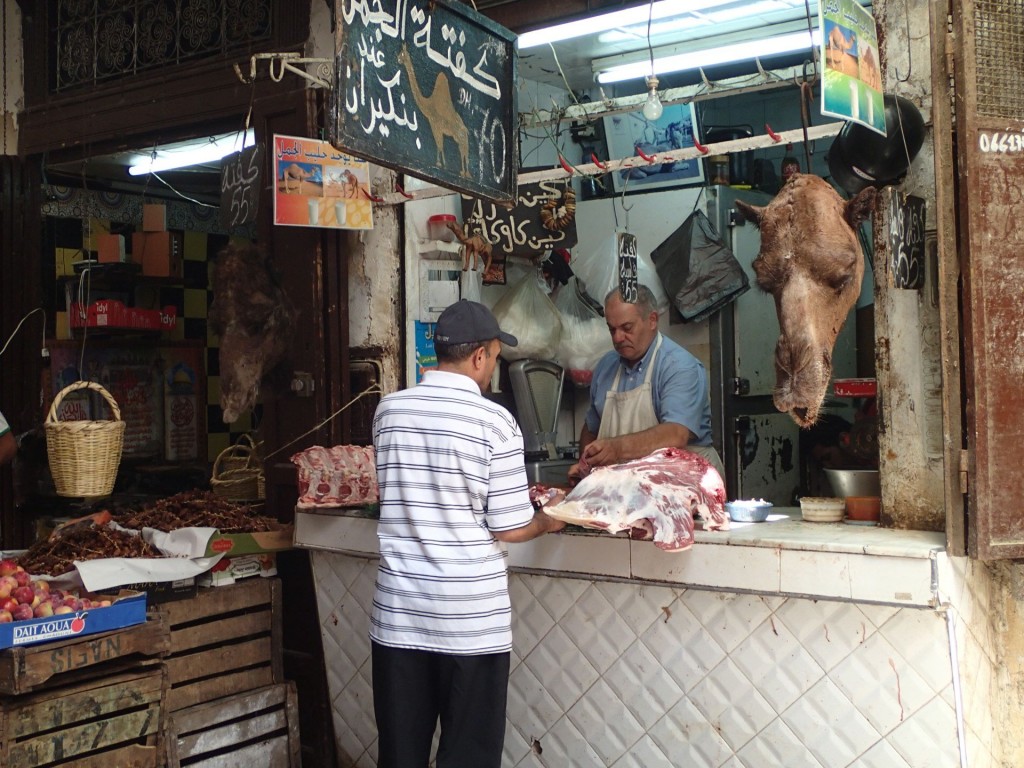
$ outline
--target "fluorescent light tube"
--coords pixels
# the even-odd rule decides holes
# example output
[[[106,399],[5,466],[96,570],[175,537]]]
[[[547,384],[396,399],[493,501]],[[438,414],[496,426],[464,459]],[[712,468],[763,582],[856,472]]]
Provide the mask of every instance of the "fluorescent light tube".
[[[207,163],[214,162],[232,153],[253,145],[255,141],[254,129],[250,128],[245,134],[235,133],[215,138],[207,138],[172,149],[157,150],[153,156],[143,161],[132,164],[128,170],[130,175],[137,176]]]
[[[517,44],[519,50],[562,41],[623,27],[640,24],[644,25],[643,36],[646,36],[646,26],[649,19],[653,21],[685,15],[715,7],[731,0],[708,0],[698,3],[681,3],[677,0],[662,0],[651,5],[646,4],[627,9],[594,16],[527,32],[518,36]]]
[[[630,63],[609,67],[600,71],[597,76],[597,81],[602,84],[611,83],[669,73],[795,52],[810,48],[807,31],[743,42],[654,59],[652,68],[649,58]],[[815,29],[812,36],[813,45],[819,48],[821,40],[820,30]]]

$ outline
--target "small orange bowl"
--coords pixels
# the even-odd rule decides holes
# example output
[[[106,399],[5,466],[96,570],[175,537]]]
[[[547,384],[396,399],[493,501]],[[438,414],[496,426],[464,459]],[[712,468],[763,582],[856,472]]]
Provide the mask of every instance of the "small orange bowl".
[[[846,509],[847,517],[852,520],[878,520],[880,515],[881,498],[877,496],[864,496],[862,497],[846,497]]]

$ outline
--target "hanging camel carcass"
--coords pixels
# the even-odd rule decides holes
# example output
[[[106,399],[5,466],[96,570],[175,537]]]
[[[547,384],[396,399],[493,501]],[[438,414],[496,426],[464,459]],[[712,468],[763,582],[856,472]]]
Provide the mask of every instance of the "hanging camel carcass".
[[[209,315],[210,329],[219,336],[220,400],[224,423],[234,423],[242,413],[255,405],[261,382],[272,369],[282,361],[292,340],[293,312],[290,302],[272,273],[268,258],[255,246],[230,244],[219,253],[213,268],[212,282],[213,300]]]
[[[752,264],[759,287],[774,297],[780,330],[775,353],[776,386],[772,397],[779,412],[788,413],[799,426],[808,427],[815,423],[832,374],[832,350],[839,332],[860,292],[866,261],[856,231],[873,209],[878,189],[868,186],[847,202],[827,181],[809,174],[794,174],[767,206],[761,207],[737,201],[737,207],[761,232],[760,252]]]

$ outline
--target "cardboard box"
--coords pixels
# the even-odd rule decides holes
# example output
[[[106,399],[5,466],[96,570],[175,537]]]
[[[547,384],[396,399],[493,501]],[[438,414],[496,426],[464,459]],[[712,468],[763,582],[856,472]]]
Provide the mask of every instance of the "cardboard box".
[[[100,263],[121,263],[125,261],[125,239],[123,235],[117,234],[98,234],[96,237],[98,248],[98,259]]]
[[[274,531],[248,533],[226,534],[217,532],[210,539],[207,545],[206,556],[212,556],[216,554],[223,554],[235,557],[239,555],[252,554],[285,550],[293,548],[293,536],[294,526],[290,524]]]
[[[231,585],[240,579],[257,576],[266,577],[277,576],[276,559],[276,553],[259,553],[261,554],[242,555],[234,557],[223,557],[213,568],[197,577],[199,586],[204,587],[218,587]]]
[[[161,232],[167,230],[166,207],[164,204],[143,204],[143,232]]]
[[[144,276],[183,278],[183,235],[179,232],[161,231],[163,232],[135,232],[132,236],[132,260],[142,265],[142,272]]]
[[[0,624],[0,649],[71,638],[118,629],[146,622],[146,594],[135,592],[117,598],[110,606],[43,618],[18,621]]]
[[[122,589],[142,592],[146,593],[148,605],[152,606],[175,600],[181,600],[193,598],[198,594],[198,586],[196,578],[190,577],[168,582],[141,582],[123,585]]]

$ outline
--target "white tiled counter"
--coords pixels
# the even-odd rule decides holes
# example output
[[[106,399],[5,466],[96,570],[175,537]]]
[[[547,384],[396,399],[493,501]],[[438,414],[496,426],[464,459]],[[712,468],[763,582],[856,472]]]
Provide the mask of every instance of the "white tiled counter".
[[[783,510],[764,524],[734,524],[729,532],[698,532],[692,550],[668,555],[649,543],[599,533],[564,532],[510,547],[514,642],[504,766],[647,768],[697,766],[808,768],[851,765],[884,767],[961,765],[961,745],[970,753],[972,766],[993,764],[984,739],[962,724],[958,674],[954,675],[955,646],[939,581],[951,572],[941,534],[803,522],[797,510]],[[376,520],[331,510],[296,514],[296,545],[311,548],[341,765],[376,767],[368,633],[377,555]]]

